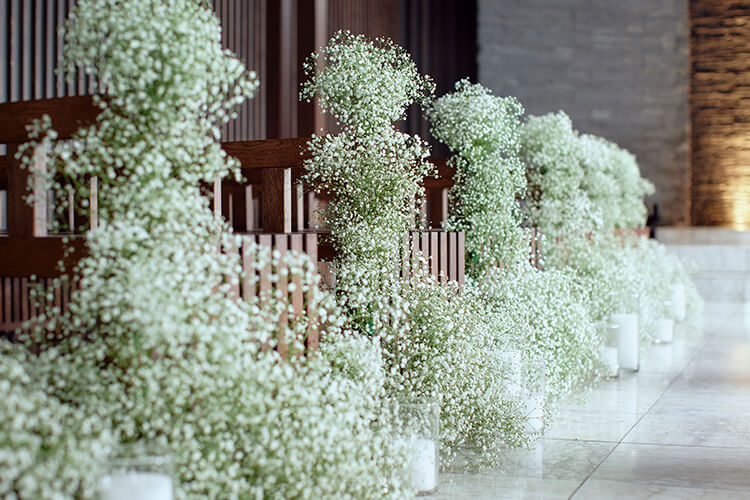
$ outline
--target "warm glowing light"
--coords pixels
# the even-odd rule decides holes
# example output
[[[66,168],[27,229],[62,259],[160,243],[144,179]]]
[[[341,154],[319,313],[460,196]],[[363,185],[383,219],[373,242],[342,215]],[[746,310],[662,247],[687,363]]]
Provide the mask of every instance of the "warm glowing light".
[[[750,194],[745,186],[740,187],[738,186],[735,191],[729,194],[724,201],[728,207],[729,214],[732,228],[736,230],[742,231],[750,229]]]

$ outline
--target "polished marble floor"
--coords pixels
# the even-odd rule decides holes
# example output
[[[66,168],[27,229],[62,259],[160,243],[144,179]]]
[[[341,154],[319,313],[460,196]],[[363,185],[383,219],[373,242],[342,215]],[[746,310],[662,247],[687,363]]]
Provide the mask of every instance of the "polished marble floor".
[[[559,404],[556,420],[532,450],[508,450],[501,467],[476,474],[442,473],[437,499],[598,499],[602,498],[645,499],[750,499],[750,305],[708,303],[705,308],[703,325],[678,326],[673,344],[648,346],[642,351],[641,368],[638,373],[623,374],[619,379],[600,383],[585,399],[577,398]]]

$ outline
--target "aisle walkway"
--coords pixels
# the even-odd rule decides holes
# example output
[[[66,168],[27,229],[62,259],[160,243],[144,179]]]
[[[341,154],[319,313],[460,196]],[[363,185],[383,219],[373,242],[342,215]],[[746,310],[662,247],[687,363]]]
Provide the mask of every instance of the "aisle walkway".
[[[639,499],[750,498],[750,310],[738,304],[706,304],[703,328],[678,329],[673,345],[650,345],[642,359],[640,372],[601,383],[585,402],[567,402],[561,406],[557,421],[533,450],[509,450],[501,468],[477,474],[442,474],[438,499],[554,499],[561,498],[590,499],[608,498]]]

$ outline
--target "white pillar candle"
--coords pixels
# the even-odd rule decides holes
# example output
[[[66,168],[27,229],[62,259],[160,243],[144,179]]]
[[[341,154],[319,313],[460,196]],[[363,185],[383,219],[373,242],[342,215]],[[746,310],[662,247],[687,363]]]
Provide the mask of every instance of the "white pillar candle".
[[[618,351],[617,347],[611,346],[604,346],[601,348],[600,355],[601,359],[605,366],[605,376],[613,378],[618,376],[619,372]]]
[[[674,320],[667,318],[659,318],[656,322],[655,341],[658,343],[668,343],[673,341]]]
[[[677,321],[683,321],[686,316],[686,294],[684,285],[679,283],[670,285],[671,293],[671,299],[673,315]]]
[[[434,491],[438,486],[438,455],[437,444],[433,439],[418,438],[410,440],[411,448],[411,473],[413,485],[419,494]]]
[[[611,315],[611,321],[619,326],[618,338],[618,363],[619,367],[627,370],[637,371],[639,368],[639,347],[638,324],[638,316],[633,313],[621,313]]]
[[[100,500],[173,500],[173,485],[171,477],[163,474],[144,472],[122,472],[105,476],[101,479],[100,490]]]

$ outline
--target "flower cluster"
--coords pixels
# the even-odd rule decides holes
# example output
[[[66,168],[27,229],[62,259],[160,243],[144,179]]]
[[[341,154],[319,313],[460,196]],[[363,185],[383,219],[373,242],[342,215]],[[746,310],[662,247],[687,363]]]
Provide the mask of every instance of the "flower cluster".
[[[450,467],[465,450],[472,450],[472,458],[484,462],[497,462],[498,442],[523,442],[523,415],[509,391],[507,372],[495,346],[495,336],[479,300],[431,277],[423,260],[410,258],[404,237],[417,225],[418,207],[425,195],[420,181],[434,169],[425,159],[429,152],[423,140],[396,131],[392,122],[402,116],[410,102],[424,100],[432,86],[426,77],[420,77],[412,60],[399,48],[384,40],[372,41],[343,32],[334,36],[325,49],[313,57],[307,67],[309,80],[303,87],[302,98],[318,98],[324,109],[338,119],[341,133],[315,136],[310,144],[312,156],[307,165],[307,181],[333,195],[325,216],[337,246],[337,294],[348,315],[347,329],[375,339],[382,345],[386,392],[393,397],[438,399],[441,404],[441,424],[442,464]],[[409,271],[402,277],[404,260]],[[508,109],[515,109],[509,100]]]
[[[71,273],[79,283],[65,312],[52,305],[19,336],[22,343],[40,354],[23,358],[22,365],[33,367],[39,390],[29,392],[24,374],[9,376],[2,389],[16,414],[1,413],[10,426],[0,429],[3,461],[20,464],[41,463],[41,468],[12,469],[10,494],[20,498],[92,498],[84,477],[92,474],[89,464],[105,455],[109,445],[143,441],[171,449],[176,457],[177,498],[242,498],[261,488],[267,498],[403,498],[412,492],[404,477],[405,449],[392,441],[391,430],[379,419],[385,384],[378,346],[369,339],[353,339],[343,333],[337,302],[321,290],[311,262],[305,257],[284,256],[244,245],[213,214],[199,183],[237,171],[237,161],[226,157],[217,141],[219,128],[233,116],[237,105],[255,91],[256,81],[231,54],[220,49],[220,26],[204,2],[192,0],[139,0],[130,2],[81,0],[67,26],[67,63],[84,66],[95,73],[105,94],[96,99],[102,110],[95,124],[78,131],[70,141],[57,141],[47,121],[35,127],[36,143],[46,143],[49,164],[83,195],[90,175],[99,177],[99,228],[86,234],[87,254]],[[271,282],[287,277],[307,297],[310,316],[281,322],[281,313],[294,314],[293,304],[273,285],[270,292],[254,294],[257,269],[272,268]],[[325,333],[320,355],[297,358],[305,334],[312,327]],[[238,247],[256,267],[241,270]],[[283,342],[292,356],[284,361],[274,347]],[[234,291],[242,278],[246,288],[241,300]],[[54,476],[49,488],[29,486]],[[58,489],[60,478],[72,478]]]
[[[525,169],[518,156],[520,119],[524,109],[516,99],[495,97],[483,86],[463,80],[456,83],[455,92],[447,94],[434,101],[426,111],[431,124],[432,134],[457,153],[450,160],[456,171],[450,195],[451,216],[448,225],[453,229],[466,232],[469,257],[467,264],[468,272],[477,278],[487,273],[488,269],[517,262],[528,258],[528,243],[520,226],[521,218],[517,198],[526,191]]]
[[[592,135],[576,133],[569,118],[562,112],[538,117],[530,116],[522,128],[520,154],[527,164],[532,181],[527,194],[529,221],[542,229],[544,236],[545,262],[548,268],[566,270],[585,293],[592,320],[598,322],[605,320],[614,312],[637,312],[640,316],[643,337],[648,340],[653,332],[656,319],[672,315],[666,303],[670,297],[669,284],[683,283],[692,306],[700,310],[700,300],[679,259],[668,254],[663,246],[653,241],[629,235],[628,230],[644,226],[646,213],[643,197],[653,192],[653,185],[641,176],[634,156],[610,141]]]
[[[529,236],[525,229],[519,204],[527,190],[526,167],[519,156],[522,124],[520,120],[523,109],[516,99],[497,97],[481,85],[462,81],[457,83],[455,91],[436,99],[427,111],[433,134],[456,152],[451,161],[456,168],[451,197],[451,225],[466,231],[468,258],[467,271],[472,279],[467,285],[500,322],[494,326],[495,343],[523,350],[525,358],[545,361],[548,392],[552,399],[567,393],[587,380],[595,367],[598,344],[592,323],[580,301],[581,291],[569,273],[551,270],[542,272],[529,264]],[[539,141],[540,155],[549,154],[547,142]]]

